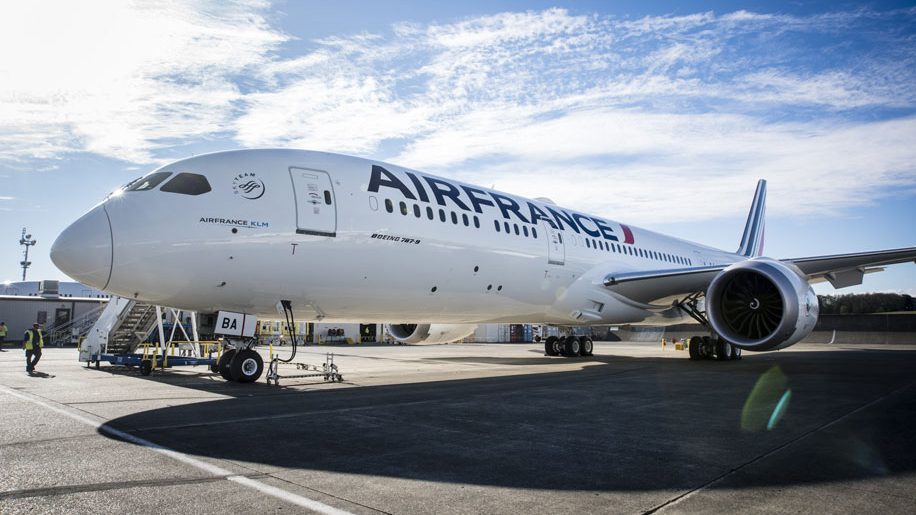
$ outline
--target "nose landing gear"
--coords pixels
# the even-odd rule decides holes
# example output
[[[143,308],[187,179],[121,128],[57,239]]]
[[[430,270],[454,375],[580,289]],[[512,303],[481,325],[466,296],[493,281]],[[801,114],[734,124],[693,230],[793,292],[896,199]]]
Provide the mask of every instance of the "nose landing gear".
[[[251,343],[243,347],[226,349],[220,357],[217,363],[212,366],[211,370],[220,374],[225,380],[243,383],[248,383],[255,382],[262,375],[264,368],[263,360],[259,353],[251,348]]]

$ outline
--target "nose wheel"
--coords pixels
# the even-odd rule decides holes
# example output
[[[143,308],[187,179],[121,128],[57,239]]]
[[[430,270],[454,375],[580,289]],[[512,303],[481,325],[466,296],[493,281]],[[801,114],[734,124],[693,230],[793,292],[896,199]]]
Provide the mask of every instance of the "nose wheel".
[[[225,380],[243,383],[250,383],[255,381],[262,375],[264,368],[263,360],[259,353],[251,349],[228,349],[223,353],[218,361],[214,366],[214,372],[218,372]]]
[[[263,360],[258,352],[250,349],[243,349],[236,352],[230,363],[230,373],[232,380],[242,383],[250,383],[256,381],[261,375],[264,369]]]

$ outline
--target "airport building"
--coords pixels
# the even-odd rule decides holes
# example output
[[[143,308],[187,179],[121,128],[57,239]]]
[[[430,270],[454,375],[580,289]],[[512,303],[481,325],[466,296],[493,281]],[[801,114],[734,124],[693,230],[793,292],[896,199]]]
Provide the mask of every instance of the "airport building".
[[[21,341],[23,333],[35,323],[41,324],[44,330],[46,344],[59,345],[75,343],[77,338],[91,327],[109,300],[110,295],[76,282],[44,281],[26,281],[22,282],[0,283],[0,321],[5,322],[8,327],[7,345]]]

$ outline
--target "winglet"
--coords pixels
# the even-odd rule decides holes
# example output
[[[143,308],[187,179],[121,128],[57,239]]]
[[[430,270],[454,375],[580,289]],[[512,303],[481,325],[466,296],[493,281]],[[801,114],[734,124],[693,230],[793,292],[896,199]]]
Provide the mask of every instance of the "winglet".
[[[764,244],[765,208],[766,200],[766,181],[762,179],[758,181],[755,195],[748,216],[746,224],[740,245],[736,253],[743,256],[752,257],[762,256]]]

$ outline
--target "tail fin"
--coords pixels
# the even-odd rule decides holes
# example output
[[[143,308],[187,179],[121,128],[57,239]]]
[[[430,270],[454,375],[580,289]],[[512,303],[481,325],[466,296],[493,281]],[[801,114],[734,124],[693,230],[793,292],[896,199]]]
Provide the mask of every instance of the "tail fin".
[[[752,257],[757,257],[762,255],[764,246],[765,206],[766,202],[766,181],[762,179],[758,181],[755,195],[748,216],[740,246],[736,253],[743,256]]]

